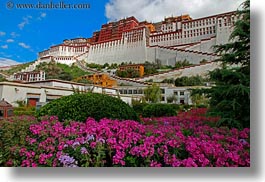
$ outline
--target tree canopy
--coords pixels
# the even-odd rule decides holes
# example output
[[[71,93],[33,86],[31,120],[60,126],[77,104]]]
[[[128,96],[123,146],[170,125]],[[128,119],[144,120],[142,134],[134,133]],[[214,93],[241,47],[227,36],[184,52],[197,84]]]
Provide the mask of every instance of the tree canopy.
[[[159,86],[155,84],[151,84],[153,85],[147,87],[144,91],[145,100],[152,103],[156,103],[160,101],[161,95],[161,90]]]
[[[210,80],[216,84],[210,89],[206,89],[201,92],[205,93],[210,100],[210,106],[209,113],[212,115],[216,115],[221,116],[221,118],[217,125],[225,125],[225,126],[241,128],[244,127],[250,127],[250,1],[246,0],[242,5],[242,10],[238,10],[237,14],[239,18],[235,24],[234,29],[230,37],[229,43],[223,45],[219,45],[215,47],[217,53],[221,55],[220,61],[223,63],[221,68],[215,70],[210,73]]]

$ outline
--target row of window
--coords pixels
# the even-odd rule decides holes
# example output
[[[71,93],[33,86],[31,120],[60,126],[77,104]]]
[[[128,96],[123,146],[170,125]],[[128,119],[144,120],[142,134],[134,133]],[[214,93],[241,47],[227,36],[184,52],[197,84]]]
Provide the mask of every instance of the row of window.
[[[183,34],[174,34],[162,36],[151,38],[151,43],[156,42],[164,41],[168,41],[178,39],[196,36],[200,36],[210,34],[215,34],[216,32],[214,25],[213,27],[207,27],[206,29],[204,28],[193,30],[188,31],[184,31]]]
[[[29,74],[31,75],[15,75],[14,78],[16,79],[20,79],[35,78],[44,78],[45,76],[45,74],[33,74],[35,75]]]
[[[219,27],[222,27],[222,25],[226,26],[230,26],[235,24],[235,17],[232,16],[231,18],[226,18],[226,17],[222,20],[223,19],[219,19],[218,23]]]
[[[131,69],[135,70],[139,70],[140,68],[140,66],[123,66],[118,69],[122,71],[125,70]]]
[[[216,20],[216,18],[210,18],[206,19],[195,21],[188,23],[184,23],[183,26],[184,29],[189,29],[194,27],[198,27],[208,25],[215,24]]]
[[[168,25],[166,26],[162,26],[162,28],[160,29],[167,31],[167,30],[170,31],[173,29],[173,25],[171,23],[168,27]]]
[[[113,46],[119,45],[119,43],[115,41],[116,42],[107,42],[102,44],[98,44],[93,47],[91,47],[93,51],[93,49],[101,48],[105,48]]]
[[[72,48],[68,47],[68,51],[66,47],[64,47],[60,50],[62,51],[75,52],[83,52],[87,49],[84,47]]]
[[[132,36],[136,34],[141,35],[143,34],[143,29],[139,29],[141,30],[136,30],[128,32],[125,32],[124,35],[127,36]]]
[[[57,60],[72,60],[72,57],[56,57],[58,58],[54,58]]]
[[[122,94],[143,94],[143,90],[139,89],[140,90],[119,90],[119,93]]]
[[[123,94],[142,94],[145,92],[141,89],[130,89],[128,90],[122,89],[118,91],[120,92],[118,93]],[[185,95],[185,92],[183,91],[176,91],[175,90],[174,95],[178,95],[183,96]],[[165,89],[161,89],[161,94],[165,94]]]

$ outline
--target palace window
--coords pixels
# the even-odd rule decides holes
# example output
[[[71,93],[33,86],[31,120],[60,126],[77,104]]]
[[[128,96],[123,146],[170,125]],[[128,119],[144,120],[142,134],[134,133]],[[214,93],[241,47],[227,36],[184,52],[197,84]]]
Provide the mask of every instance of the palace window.
[[[220,18],[219,23],[219,27],[222,27],[222,20]]]

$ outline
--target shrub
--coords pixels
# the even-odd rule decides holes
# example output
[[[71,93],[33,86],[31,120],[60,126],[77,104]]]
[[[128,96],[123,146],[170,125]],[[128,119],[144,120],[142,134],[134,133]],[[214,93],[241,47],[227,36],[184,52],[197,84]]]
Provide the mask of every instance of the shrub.
[[[85,94],[76,94],[68,96],[63,97],[55,100],[47,104],[41,108],[37,114],[39,116],[43,116],[48,115],[50,116],[57,115],[60,121],[69,120],[74,120],[82,122],[86,120],[88,117],[92,117],[99,121],[102,118],[108,118],[115,119],[124,120],[128,119],[139,120],[138,116],[132,108],[121,100],[113,97],[101,94],[91,93],[87,93]]]
[[[142,115],[143,113],[143,111],[144,107],[148,105],[148,103],[135,103],[134,105],[133,103],[133,108],[134,110],[138,115]]]
[[[16,116],[29,115],[33,116],[31,115],[35,115],[36,108],[35,107],[31,107],[23,106],[22,107],[18,107],[14,108],[14,115]]]
[[[169,104],[163,104],[157,103],[159,104],[150,104],[144,107],[143,110],[143,117],[154,117],[169,116],[173,116],[177,115],[177,113],[173,106]]]

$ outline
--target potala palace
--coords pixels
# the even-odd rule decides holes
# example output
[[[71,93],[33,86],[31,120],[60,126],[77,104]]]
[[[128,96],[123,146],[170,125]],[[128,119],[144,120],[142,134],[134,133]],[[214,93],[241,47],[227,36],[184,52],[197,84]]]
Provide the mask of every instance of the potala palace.
[[[93,33],[92,38],[77,38],[69,40],[65,40],[59,45],[52,46],[47,50],[40,52],[38,56],[38,62],[48,62],[51,60],[65,64],[71,64],[77,61],[83,60],[88,63],[95,63],[99,64],[110,63],[118,63],[126,62],[139,63],[150,62],[159,63],[163,65],[175,65],[176,61],[188,60],[190,63],[197,64],[203,60],[212,61],[219,57],[214,53],[213,46],[215,45],[228,43],[230,34],[233,30],[233,25],[238,18],[235,11],[196,19],[192,19],[189,15],[183,15],[175,17],[169,17],[160,22],[152,23],[146,21],[140,22],[134,17],[125,18],[116,22],[112,22],[102,25],[101,30]]]
[[[0,87],[0,97],[13,104],[18,100],[26,100],[33,106],[42,105],[54,99],[67,95],[71,95],[74,87],[80,90],[92,89],[93,92],[104,93],[115,97],[119,97],[128,104],[131,104],[133,99],[139,100],[144,96],[143,92],[149,84],[147,80],[153,80],[160,82],[165,79],[175,78],[183,76],[189,76],[204,75],[220,66],[220,63],[215,61],[219,56],[214,53],[213,46],[227,43],[233,30],[233,26],[238,18],[235,11],[201,18],[193,19],[188,15],[184,15],[165,18],[163,22],[151,23],[146,21],[140,22],[134,17],[125,18],[116,22],[112,22],[102,25],[101,30],[93,33],[92,38],[77,38],[69,40],[65,40],[59,45],[52,46],[47,50],[42,51],[38,55],[38,60],[24,69],[19,74],[11,76],[10,80],[27,81],[20,83],[1,82]],[[193,66],[163,72],[134,79],[122,78],[113,75],[109,75],[111,81],[119,82],[119,85],[111,87],[94,85],[87,85],[79,83],[56,80],[45,80],[45,72],[42,71],[38,72],[34,71],[37,65],[43,62],[49,62],[52,60],[64,64],[70,65],[74,63],[82,67],[86,67],[82,63],[96,63],[102,65],[106,63],[117,63],[119,64],[123,62],[139,64],[149,62],[175,66],[176,62],[187,60]],[[169,85],[159,85],[161,89],[161,103],[167,103],[168,98],[175,95],[177,99],[174,103],[191,104],[190,87],[176,87]],[[96,75],[89,75],[93,77],[105,76],[96,72]]]

